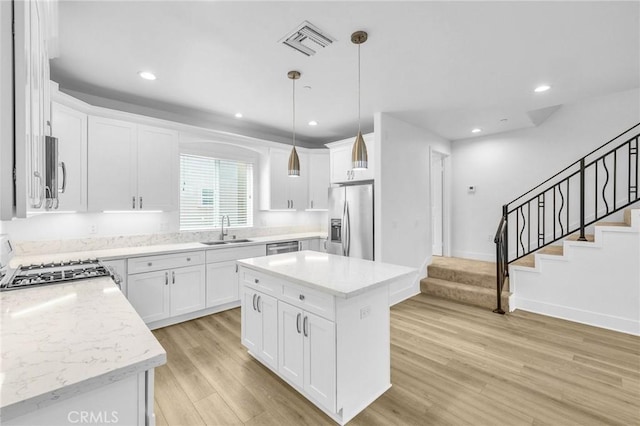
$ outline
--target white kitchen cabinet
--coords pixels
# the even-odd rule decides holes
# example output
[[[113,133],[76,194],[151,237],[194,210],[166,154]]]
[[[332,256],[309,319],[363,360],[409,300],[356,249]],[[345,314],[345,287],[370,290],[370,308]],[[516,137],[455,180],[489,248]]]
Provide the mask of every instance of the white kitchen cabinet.
[[[13,51],[14,82],[15,146],[15,196],[17,217],[26,217],[27,211],[44,210],[47,205],[45,201],[45,135],[51,135],[50,123],[49,50],[48,42],[51,36],[52,20],[49,3],[39,0],[13,1],[13,6],[15,47]],[[10,57],[3,57],[3,61],[12,59]]]
[[[368,168],[364,170],[353,170],[351,159],[353,142],[355,141],[355,137],[344,140],[326,144],[330,151],[330,169],[331,183],[342,183],[355,181],[374,180],[374,162],[376,154],[374,148],[374,133],[363,135],[367,147],[368,161]]]
[[[242,325],[242,342],[249,349],[251,353],[260,358],[262,362],[274,369],[278,369],[278,316],[277,299],[248,287],[243,287],[243,307],[241,310],[242,315],[241,319]]]
[[[301,243],[301,250],[310,250],[320,252],[326,252],[325,243],[326,239],[322,238],[312,238],[314,239],[302,240]]]
[[[328,189],[330,185],[330,164],[329,153],[324,150],[326,152],[318,153],[310,153],[308,156],[308,200],[307,209],[314,210],[324,210],[328,209]]]
[[[54,102],[52,106],[52,133],[58,139],[59,183],[59,211],[71,211],[82,212],[87,210],[87,138],[88,116],[84,113]]]
[[[301,166],[301,173],[299,177],[292,177],[288,176],[288,162],[290,151],[272,148],[270,148],[268,156],[262,164],[261,189],[261,210],[302,210],[307,208],[308,190],[307,185],[309,172],[306,167],[308,162],[306,154],[298,152]]]
[[[335,323],[279,300],[278,304],[279,350],[279,357],[278,372],[285,378],[302,389],[319,404],[331,411],[335,411],[336,391],[336,358]]]
[[[169,130],[144,126],[120,120],[91,116],[89,120],[88,141],[88,207],[90,211],[119,210],[129,211],[144,210],[159,210],[170,211],[176,209],[178,181],[177,175],[178,163],[177,133]]]
[[[219,262],[207,264],[206,269],[206,307],[211,307],[228,303],[234,302],[239,300],[239,291],[237,278],[236,274],[237,270],[236,261],[231,261]]]
[[[136,310],[145,323],[149,323],[168,318],[171,314],[171,306],[170,302],[171,292],[169,286],[169,271],[154,271],[152,272],[143,273],[128,276],[128,299],[131,304]]]
[[[204,251],[197,251],[178,254],[148,256],[128,259],[127,263],[128,277],[127,293],[129,301],[147,324],[205,309],[206,275],[204,263],[205,255]]]

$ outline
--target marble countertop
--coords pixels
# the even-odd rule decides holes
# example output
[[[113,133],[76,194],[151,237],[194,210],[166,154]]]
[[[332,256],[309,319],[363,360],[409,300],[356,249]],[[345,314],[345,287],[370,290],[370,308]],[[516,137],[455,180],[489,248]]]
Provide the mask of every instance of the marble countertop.
[[[166,254],[204,250],[218,250],[227,248],[247,246],[294,240],[302,240],[318,238],[326,238],[326,233],[311,232],[307,233],[302,233],[249,238],[249,242],[229,244],[213,245],[208,245],[198,242],[186,243],[164,244],[104,249],[89,249],[81,251],[19,256],[14,257],[9,263],[9,268],[16,268],[21,265],[26,265],[73,260],[78,259],[97,258],[103,260],[109,260],[122,258],[135,257],[158,254]]]
[[[348,298],[394,281],[418,273],[417,269],[404,266],[335,255],[311,251],[302,251],[269,256],[238,260],[239,264],[264,273],[280,277],[299,284],[344,298]]]
[[[161,365],[166,362],[166,353],[111,278],[97,278],[69,283],[0,292],[0,339],[1,343],[0,388],[0,420],[7,420],[52,403],[57,400],[70,397]]]

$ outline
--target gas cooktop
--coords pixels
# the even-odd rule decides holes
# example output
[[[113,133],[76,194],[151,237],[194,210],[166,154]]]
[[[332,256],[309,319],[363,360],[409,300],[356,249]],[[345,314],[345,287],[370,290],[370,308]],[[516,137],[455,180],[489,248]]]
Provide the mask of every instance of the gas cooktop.
[[[72,281],[99,277],[112,276],[111,271],[96,259],[90,259],[86,260],[78,260],[62,262],[21,266],[8,275],[8,279],[4,283],[0,284],[0,291],[11,290],[33,286],[37,286],[61,283]]]

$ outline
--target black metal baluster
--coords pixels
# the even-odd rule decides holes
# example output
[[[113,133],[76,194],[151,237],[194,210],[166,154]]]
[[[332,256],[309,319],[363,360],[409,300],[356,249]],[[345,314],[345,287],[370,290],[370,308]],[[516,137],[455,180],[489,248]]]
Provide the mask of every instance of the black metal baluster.
[[[570,230],[570,200],[570,178],[567,178],[567,185],[566,206],[566,225],[567,231],[563,232],[563,236],[569,234]]]
[[[606,175],[605,182],[603,186],[602,193],[603,200],[605,204],[606,214],[607,216],[609,213],[609,205],[606,198],[606,189],[608,185],[609,181],[609,172],[608,168],[606,164],[606,157],[603,157],[602,162],[603,160],[603,165]]]
[[[554,185],[553,190],[553,238],[555,241],[556,237],[556,217],[555,219],[556,213],[556,186],[558,186],[558,190],[560,185]]]
[[[594,204],[595,202],[594,211],[594,220],[598,220],[598,160],[597,160],[593,163],[595,171],[594,190]]]
[[[560,195],[561,199],[561,203],[560,207],[558,211],[558,223],[560,226],[560,236],[564,235],[564,227],[562,223],[562,211],[564,207],[565,203],[564,195],[562,192],[561,182],[558,185],[558,191]],[[567,186],[568,184],[568,179],[567,181]],[[555,235],[554,238],[555,240]]]
[[[617,206],[617,149],[613,151],[613,204],[613,209],[615,210]]]
[[[531,239],[530,210],[531,202],[530,200],[527,204],[527,230],[528,240],[527,251],[531,253]]]
[[[505,271],[505,275],[509,276],[508,275],[508,265],[507,267],[508,259],[508,254],[509,256],[508,247],[509,236],[508,229],[508,205],[503,205],[502,212],[505,219],[504,238],[504,249],[505,253],[503,253],[505,261],[505,266],[504,264]]]
[[[580,223],[580,235],[577,241],[586,241],[585,232],[585,201],[584,197],[585,191],[585,161],[583,157],[580,161]],[[569,222],[566,223],[569,225]]]

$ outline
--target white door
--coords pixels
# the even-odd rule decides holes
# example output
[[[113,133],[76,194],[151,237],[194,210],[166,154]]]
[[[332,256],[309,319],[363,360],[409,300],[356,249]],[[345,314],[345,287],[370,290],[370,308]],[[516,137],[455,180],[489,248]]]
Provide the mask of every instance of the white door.
[[[279,351],[278,372],[284,377],[302,389],[304,385],[303,375],[304,371],[304,356],[303,358],[304,339],[302,331],[303,315],[303,311],[286,303],[278,301],[279,331]]]
[[[241,324],[242,344],[251,352],[255,355],[259,355],[259,351],[262,345],[262,318],[256,307],[256,300],[259,293],[249,288],[243,287],[242,294],[241,317]]]
[[[178,169],[179,165],[178,144],[178,133],[169,130],[145,126],[138,126],[138,166],[137,184],[138,193],[137,208],[144,210],[156,210],[171,211],[176,210],[179,188]]]
[[[238,301],[240,297],[239,296],[238,281],[236,271],[237,267],[235,261],[227,261],[208,264],[206,267],[206,279],[207,283],[206,292],[206,307],[211,307],[221,305],[227,303]]]
[[[278,368],[278,314],[277,299],[263,294],[259,294],[256,303],[257,310],[261,316],[262,338],[262,345],[260,349],[260,355],[263,361],[275,370]]]
[[[155,271],[151,272],[132,275],[128,276],[128,300],[143,320],[148,323],[170,317],[170,304],[169,271]]]
[[[304,337],[304,389],[313,400],[331,412],[335,412],[336,398],[336,344],[335,323],[310,313],[304,311],[303,331]]]
[[[59,188],[64,187],[64,192],[59,191],[59,211],[87,211],[87,123],[88,119],[87,115],[59,104],[52,103],[52,135],[58,139],[59,159],[60,168],[58,177]]]
[[[89,117],[88,156],[88,207],[90,211],[119,210],[133,210],[137,205],[137,176],[136,172],[137,160],[136,125],[132,123],[116,120],[94,117]]]
[[[205,267],[202,265],[189,267],[179,268],[170,271],[171,305],[171,316],[175,316],[192,312],[205,308],[205,290],[206,286],[205,277]]]
[[[431,165],[431,209],[432,231],[432,255],[443,256],[443,222],[444,216],[443,212],[444,206],[444,158],[440,153],[432,152]]]

